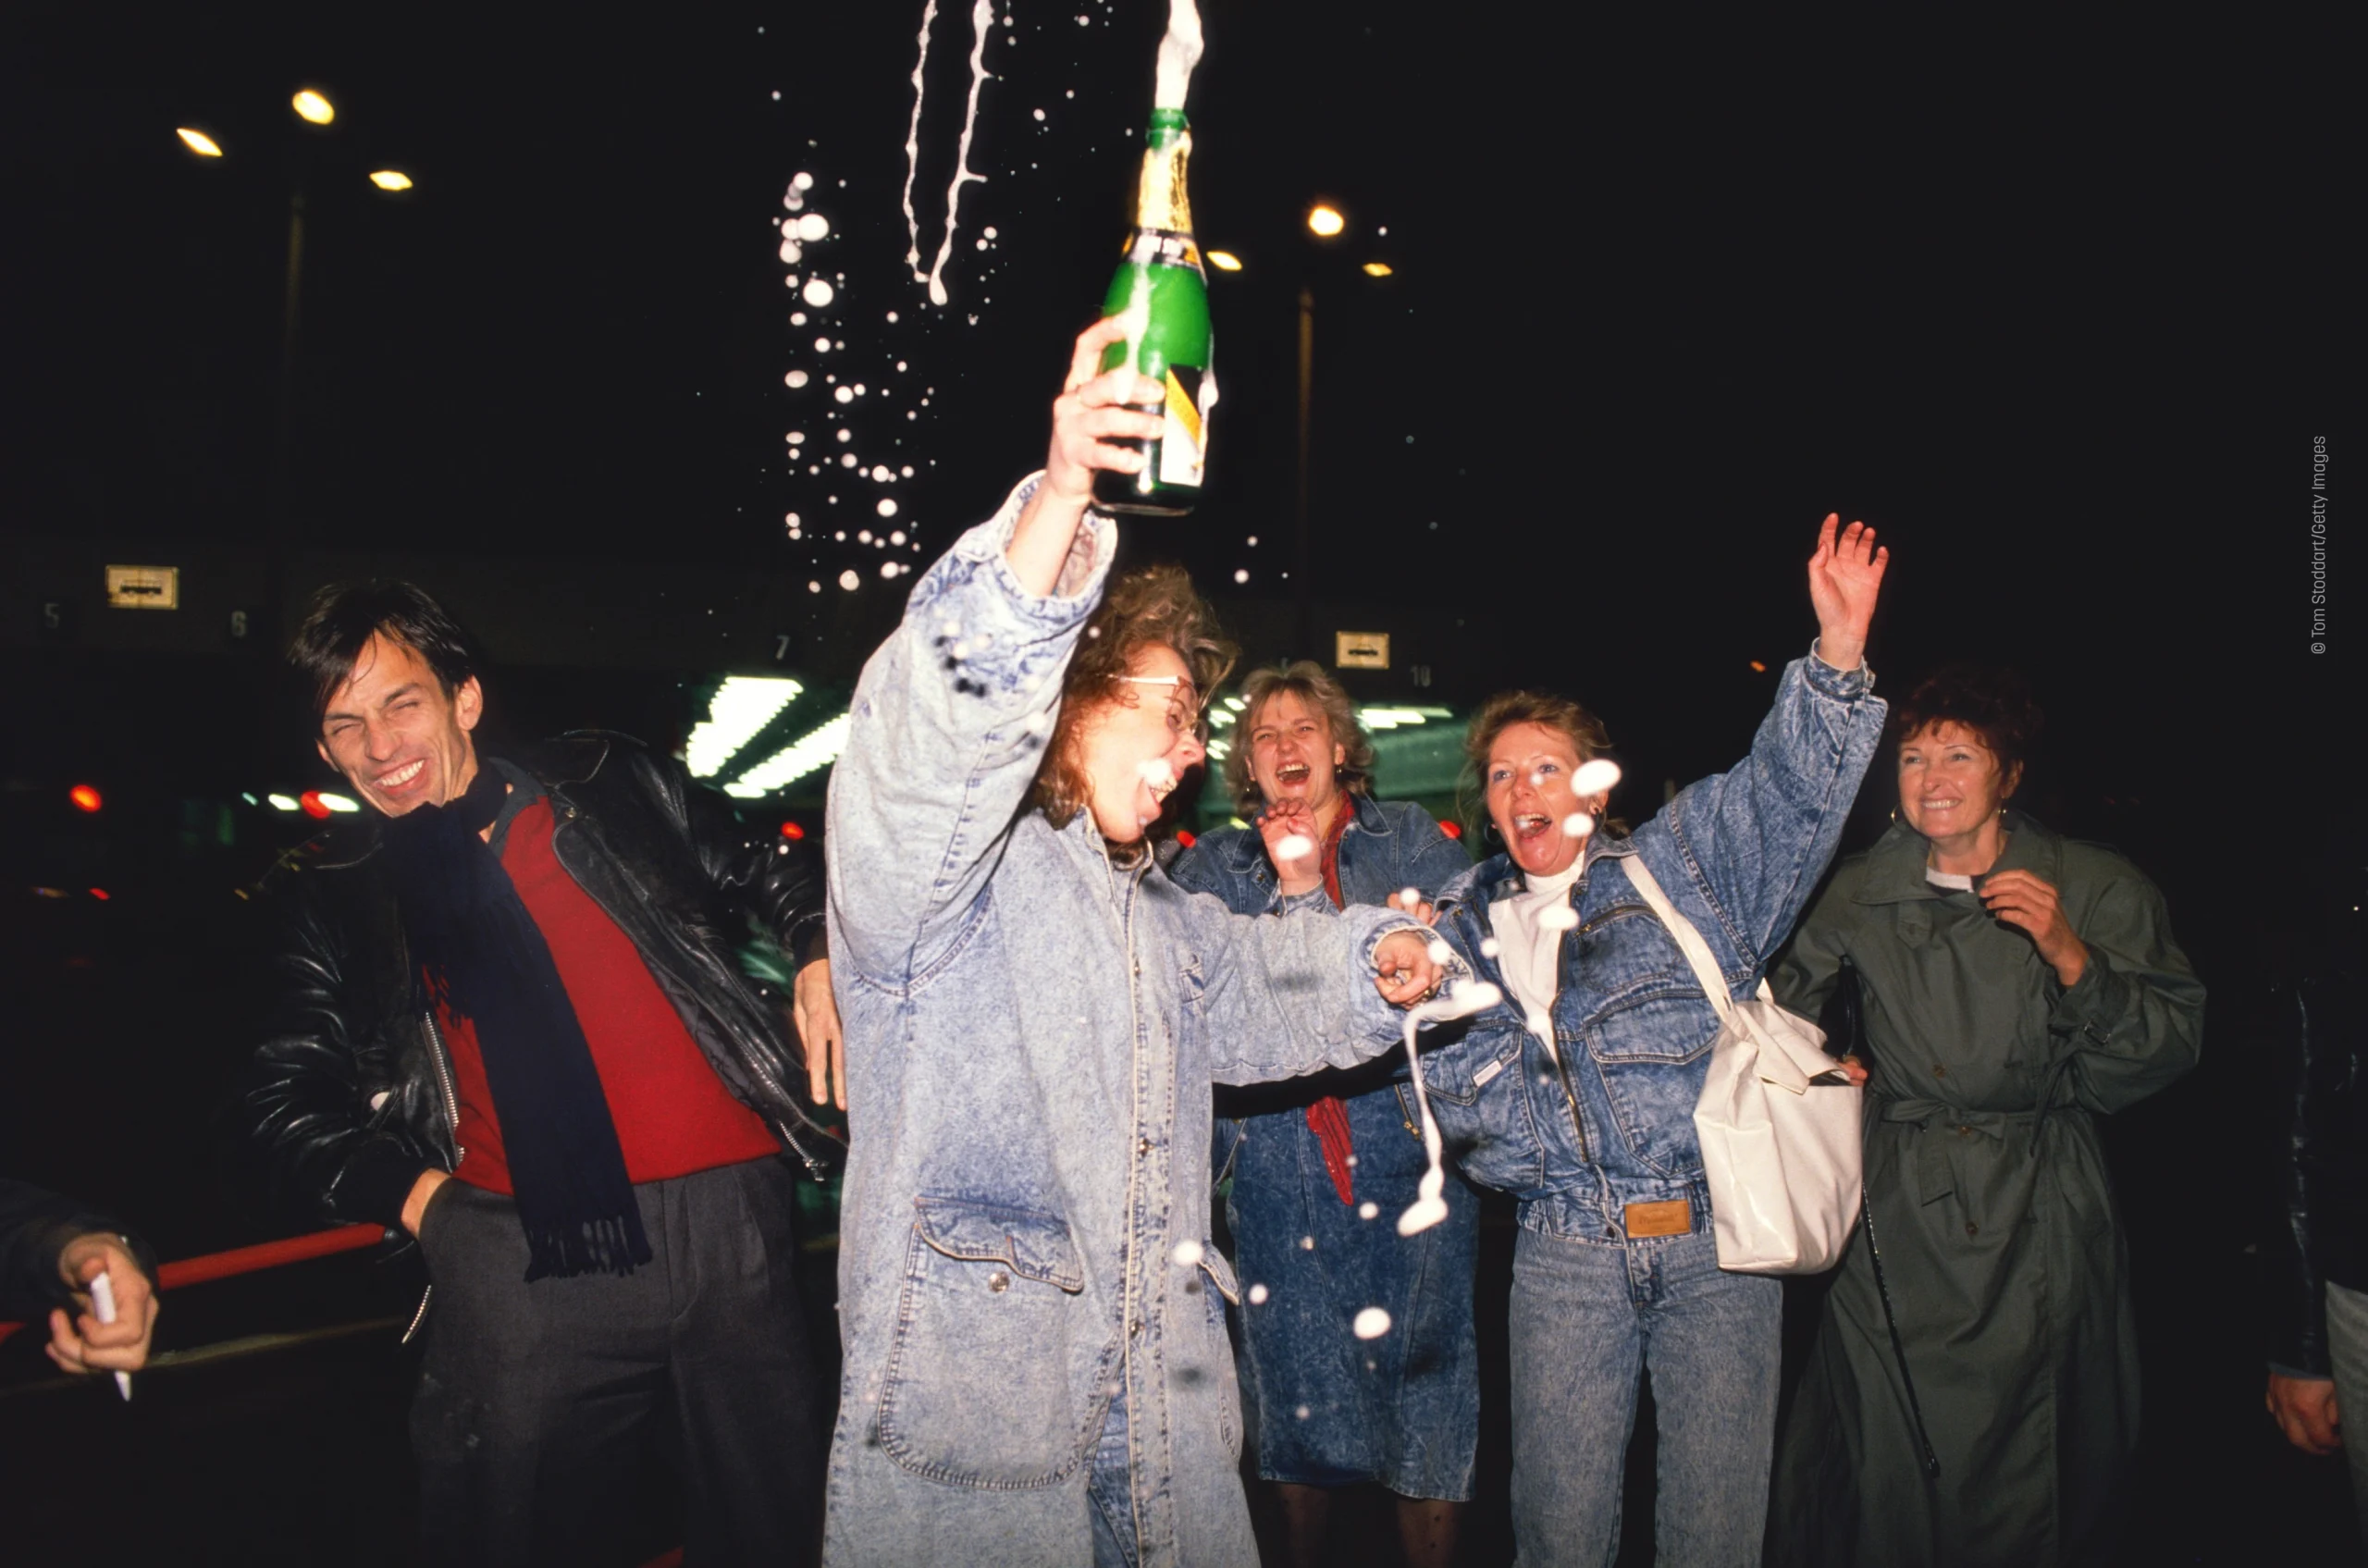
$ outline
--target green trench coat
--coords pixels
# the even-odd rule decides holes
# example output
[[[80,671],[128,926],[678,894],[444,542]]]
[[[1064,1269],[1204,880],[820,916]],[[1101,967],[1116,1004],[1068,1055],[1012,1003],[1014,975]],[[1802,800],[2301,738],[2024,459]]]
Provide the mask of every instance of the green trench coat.
[[[2129,1106],[2190,1069],[2198,1059],[2204,992],[2173,939],[2159,890],[2120,855],[2055,835],[2014,813],[1998,870],[2025,869],[2051,883],[2091,958],[2078,984],[2065,989],[2024,933],[1989,915],[1975,895],[1926,882],[1926,841],[1902,824],[1839,869],[1773,976],[1783,1005],[1816,1018],[1847,962],[1860,974],[1864,1042],[1870,1057],[1864,1172],[1881,1266],[1940,1475],[1927,1479],[1862,1228],[1840,1265],[1779,1451],[1771,1509],[1770,1560],[1821,1568],[1993,1564],[2028,1568],[2095,1562],[2108,1554],[2138,1430],[2138,1365],[2123,1242],[2093,1117]]]

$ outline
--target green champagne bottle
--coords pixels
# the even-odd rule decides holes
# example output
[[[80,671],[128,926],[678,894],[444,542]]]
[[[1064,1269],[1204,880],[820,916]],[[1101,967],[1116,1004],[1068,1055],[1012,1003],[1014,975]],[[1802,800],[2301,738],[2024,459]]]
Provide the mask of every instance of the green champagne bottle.
[[[1215,400],[1211,367],[1212,335],[1204,269],[1192,228],[1185,180],[1191,137],[1183,110],[1160,108],[1152,112],[1139,193],[1136,228],[1104,302],[1104,314],[1128,321],[1128,338],[1107,349],[1102,367],[1105,371],[1126,364],[1166,385],[1162,408],[1166,427],[1158,438],[1113,443],[1141,450],[1147,460],[1136,475],[1103,470],[1095,475],[1094,503],[1109,512],[1178,517],[1190,512],[1203,485],[1207,458],[1206,412]]]

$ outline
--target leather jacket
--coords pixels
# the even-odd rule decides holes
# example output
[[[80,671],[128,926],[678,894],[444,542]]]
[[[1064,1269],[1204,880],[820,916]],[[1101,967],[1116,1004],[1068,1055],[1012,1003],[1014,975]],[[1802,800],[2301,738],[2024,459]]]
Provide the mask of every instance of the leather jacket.
[[[2269,1327],[2268,1361],[2274,1368],[2295,1377],[2331,1377],[2322,1286],[2329,1280],[2356,1290],[2368,1290],[2368,1020],[2357,967],[2325,963],[2275,986],[2270,1041],[2282,1115],[2276,1169],[2279,1215],[2262,1249]]]
[[[232,1111],[239,1154],[277,1208],[318,1222],[372,1221],[398,1228],[404,1198],[426,1168],[456,1168],[458,1103],[445,1044],[401,924],[391,886],[378,855],[383,820],[374,817],[340,827],[286,858],[267,881],[279,919],[269,950],[265,1033],[244,1076]],[[789,954],[820,935],[822,883],[809,847],[754,834],[721,796],[693,783],[680,766],[620,735],[577,732],[515,759],[543,784],[556,819],[552,842],[558,860],[631,939],[722,1081],[820,1176],[833,1143],[791,1089],[805,1074],[781,995],[743,974],[734,950],[751,916]]]

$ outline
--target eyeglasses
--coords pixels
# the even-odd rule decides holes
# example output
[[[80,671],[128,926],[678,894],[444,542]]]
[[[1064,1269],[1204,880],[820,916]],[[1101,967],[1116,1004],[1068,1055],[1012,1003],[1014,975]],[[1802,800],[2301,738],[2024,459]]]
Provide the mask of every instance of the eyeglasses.
[[[1172,694],[1166,720],[1172,732],[1180,735],[1190,729],[1197,735],[1205,736],[1205,704],[1200,698],[1195,685],[1189,678],[1173,676],[1149,677],[1124,675],[1116,678],[1122,683],[1170,687]]]

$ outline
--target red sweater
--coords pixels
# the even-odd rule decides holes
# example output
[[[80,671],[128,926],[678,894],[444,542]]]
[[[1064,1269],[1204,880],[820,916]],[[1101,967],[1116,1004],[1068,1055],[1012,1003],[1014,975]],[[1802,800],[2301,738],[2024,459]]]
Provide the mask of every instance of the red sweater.
[[[775,1154],[780,1144],[758,1114],[733,1097],[714,1071],[628,936],[561,867],[553,851],[554,817],[548,801],[536,801],[512,821],[501,861],[548,945],[595,1060],[632,1183],[640,1184]],[[438,1010],[456,1080],[460,1144],[465,1154],[455,1174],[460,1179],[506,1195],[512,1192],[499,1121],[473,1025]]]

